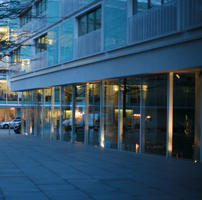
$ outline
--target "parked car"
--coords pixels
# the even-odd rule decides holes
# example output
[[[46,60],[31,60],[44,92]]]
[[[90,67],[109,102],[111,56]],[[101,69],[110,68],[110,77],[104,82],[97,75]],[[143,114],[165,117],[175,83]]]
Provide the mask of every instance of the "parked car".
[[[8,129],[10,126],[10,128],[14,128],[14,127],[16,123],[20,123],[21,122],[21,118],[19,117],[16,118],[11,121],[7,121],[3,122],[0,123],[0,128]]]

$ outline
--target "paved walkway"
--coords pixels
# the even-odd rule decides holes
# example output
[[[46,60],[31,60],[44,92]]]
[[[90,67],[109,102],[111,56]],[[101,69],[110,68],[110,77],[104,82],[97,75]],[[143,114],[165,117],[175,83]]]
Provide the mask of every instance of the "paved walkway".
[[[202,199],[202,168],[201,164],[193,164],[193,161],[171,159],[167,160],[162,156],[138,155],[132,153],[109,150],[103,150],[89,146],[83,145],[75,145],[64,142],[54,142],[51,144],[47,141],[43,141],[36,137],[32,137],[17,135],[5,136],[7,135],[0,136],[0,199],[5,200],[100,200],[157,200],[194,199],[192,200]]]

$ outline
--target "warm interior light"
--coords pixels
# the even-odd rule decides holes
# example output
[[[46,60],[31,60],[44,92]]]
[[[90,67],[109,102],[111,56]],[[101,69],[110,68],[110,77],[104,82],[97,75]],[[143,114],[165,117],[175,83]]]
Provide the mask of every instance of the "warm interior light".
[[[134,113],[136,114],[132,115],[136,118],[140,118],[141,116],[141,114]]]
[[[136,144],[135,148],[136,146],[136,153],[140,152],[139,151],[139,144]]]
[[[145,92],[148,88],[148,85],[142,85],[142,88]]]
[[[113,89],[116,93],[119,89],[120,88],[116,85],[115,86],[114,84]]]
[[[101,147],[104,148],[104,135],[102,135],[101,138]]]
[[[84,114],[84,112],[76,111],[75,114],[75,119],[77,120],[82,118]]]
[[[146,115],[146,119],[151,119],[151,116],[149,114],[147,117]]]
[[[176,76],[179,80],[180,79],[180,75],[178,74],[176,74]]]

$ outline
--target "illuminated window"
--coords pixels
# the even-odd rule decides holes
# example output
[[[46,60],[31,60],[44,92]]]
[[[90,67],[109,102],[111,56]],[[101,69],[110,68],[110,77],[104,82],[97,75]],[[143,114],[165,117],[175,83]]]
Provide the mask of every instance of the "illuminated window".
[[[36,4],[36,16],[38,16],[44,13],[47,9],[48,0],[39,0]]]
[[[32,12],[31,8],[28,10],[20,16],[20,25],[21,27],[30,22],[32,18]]]
[[[87,13],[83,15],[78,18],[79,30],[79,36],[81,36],[88,33],[101,28],[101,8],[99,7],[94,10]]]
[[[35,39],[35,50],[36,54],[40,52],[46,51],[47,49],[47,34],[40,36],[39,38]]]

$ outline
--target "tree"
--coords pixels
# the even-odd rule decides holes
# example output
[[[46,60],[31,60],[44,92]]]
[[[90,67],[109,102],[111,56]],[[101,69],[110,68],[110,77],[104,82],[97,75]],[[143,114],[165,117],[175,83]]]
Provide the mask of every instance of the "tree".
[[[0,0],[0,22],[1,20],[0,27],[0,61],[6,62],[9,60],[3,58],[10,56],[10,54],[9,50],[15,48],[17,48],[21,46],[21,44],[9,37],[10,35],[10,31],[8,27],[18,25],[13,21],[16,19],[25,11],[32,1],[30,0],[22,1],[24,0],[18,1],[20,0]],[[25,33],[20,33],[21,34],[17,36],[19,37],[23,37]]]

